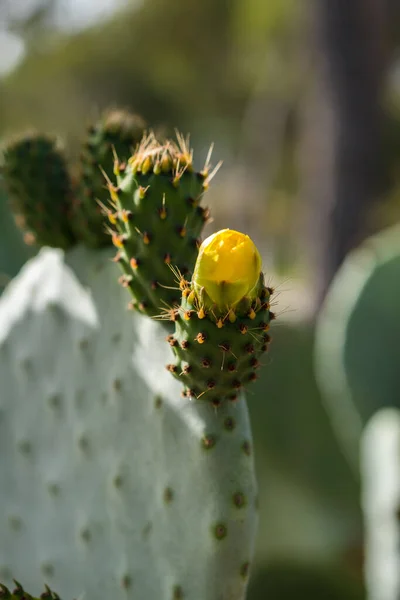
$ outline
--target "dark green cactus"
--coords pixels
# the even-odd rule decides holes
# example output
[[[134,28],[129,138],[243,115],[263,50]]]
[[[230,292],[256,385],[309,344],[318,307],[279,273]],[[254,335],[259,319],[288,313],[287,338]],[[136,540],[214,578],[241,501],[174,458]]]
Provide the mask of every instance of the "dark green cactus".
[[[5,600],[60,600],[58,595],[54,592],[47,586],[45,586],[45,591],[41,594],[39,598],[37,596],[33,596],[26,592],[20,583],[14,580],[15,584],[15,587],[12,591],[4,585],[0,583],[0,599]]]
[[[45,135],[32,133],[9,142],[5,148],[2,172],[4,177],[5,186],[9,194],[17,223],[25,233],[25,242],[64,248],[68,248],[74,244],[76,240],[71,228],[71,210],[73,191],[66,161],[58,141]]]
[[[257,250],[249,237],[230,230],[223,230],[206,239],[201,246],[193,277],[190,283],[181,277],[182,302],[180,307],[167,310],[164,316],[175,323],[175,333],[167,337],[176,357],[176,363],[167,365],[167,369],[184,384],[183,397],[209,400],[216,408],[225,399],[236,401],[241,390],[251,382],[255,381],[262,356],[267,351],[271,339],[268,331],[274,315],[270,310],[270,300],[273,290],[264,286],[264,276],[260,273],[261,261]],[[218,251],[207,257],[207,250],[213,244],[218,246]],[[225,278],[220,281],[216,279],[216,270]],[[245,277],[241,279],[241,266]],[[243,249],[243,240],[247,247]]]
[[[152,133],[144,137],[138,149],[126,164],[116,163],[117,188],[109,181],[108,185],[111,197],[111,205],[106,210],[109,220],[115,228],[112,234],[113,243],[119,249],[115,260],[120,263],[124,273],[120,280],[133,294],[132,307],[149,316],[157,316],[164,308],[180,304],[180,292],[170,268],[171,264],[184,275],[191,274],[197,257],[199,242],[198,238],[210,212],[199,205],[210,179],[209,168],[207,164],[202,172],[196,172],[193,168],[192,154],[186,141],[179,134],[177,142],[169,141],[161,144]]]
[[[96,247],[106,246],[110,244],[110,239],[104,228],[104,220],[99,202],[104,204],[108,202],[109,195],[105,182],[104,174],[109,178],[113,176],[114,163],[117,156],[119,162],[125,163],[132,154],[143,136],[145,125],[144,121],[137,115],[121,110],[110,110],[104,114],[100,120],[88,128],[87,136],[82,145],[78,178],[79,182],[76,204],[79,216],[74,222],[79,237],[84,235],[89,246]]]
[[[140,117],[124,111],[113,110],[108,112],[96,123],[89,128],[87,136],[83,144],[79,163],[72,169],[68,164],[58,141],[49,136],[38,133],[29,133],[12,140],[6,144],[3,153],[2,170],[5,186],[10,197],[16,221],[25,234],[25,241],[39,246],[49,246],[67,249],[82,241],[86,246],[97,248],[110,245],[110,238],[106,231],[100,203],[107,201],[108,193],[105,178],[112,176],[115,156],[122,162],[127,160],[142,137],[144,124]]]

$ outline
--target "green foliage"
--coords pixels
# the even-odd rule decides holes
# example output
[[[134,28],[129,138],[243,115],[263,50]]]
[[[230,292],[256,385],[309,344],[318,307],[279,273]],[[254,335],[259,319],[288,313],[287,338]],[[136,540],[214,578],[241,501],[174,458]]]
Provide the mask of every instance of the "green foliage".
[[[131,291],[134,299],[131,306],[142,313],[152,316],[160,316],[166,309],[180,303],[180,291],[174,273],[191,274],[198,252],[198,237],[208,217],[208,210],[198,206],[207,187],[208,164],[202,172],[193,171],[191,152],[185,140],[179,136],[177,144],[170,140],[162,144],[151,134],[141,144],[126,166],[120,164],[117,168],[118,187],[113,186],[110,181],[111,206],[107,211],[110,222],[115,225],[116,231],[113,236],[113,241],[118,250],[116,258],[124,272],[120,282]]]
[[[400,372],[398,366],[397,341],[400,337],[400,322],[398,318],[400,267],[400,227],[395,226],[367,240],[361,247],[350,254],[336,276],[320,314],[316,334],[315,358],[318,380],[337,429],[353,459],[357,461],[359,437],[363,426],[378,409],[389,406],[399,407]]]

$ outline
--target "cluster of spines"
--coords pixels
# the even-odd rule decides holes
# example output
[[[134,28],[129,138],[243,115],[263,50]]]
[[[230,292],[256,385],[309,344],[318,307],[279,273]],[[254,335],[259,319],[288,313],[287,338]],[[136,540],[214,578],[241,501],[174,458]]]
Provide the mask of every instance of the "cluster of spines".
[[[202,171],[195,172],[193,166],[193,153],[189,146],[189,141],[177,133],[177,142],[169,140],[161,144],[152,132],[144,136],[131,158],[125,163],[115,159],[114,170],[117,186],[108,178],[110,201],[103,209],[110,223],[109,232],[117,249],[116,260],[124,271],[119,282],[125,287],[129,288],[133,296],[130,306],[153,317],[159,314],[162,307],[179,304],[180,296],[174,288],[174,276],[169,267],[173,264],[183,273],[190,276],[196,259],[200,242],[199,237],[205,224],[209,219],[209,210],[200,206],[201,199],[219,165],[211,173],[209,161],[210,153]]]
[[[183,397],[199,400],[203,398],[211,403],[214,407],[218,407],[225,399],[236,401],[241,391],[249,384],[257,379],[257,370],[261,365],[262,355],[267,352],[271,341],[269,330],[271,321],[275,319],[275,314],[270,309],[270,299],[274,292],[273,288],[265,286],[261,275],[258,296],[252,300],[244,298],[235,309],[227,310],[224,315],[205,307],[189,282],[181,277],[182,302],[180,306],[165,311],[162,317],[175,324],[175,333],[168,335],[167,339],[176,357],[176,362],[165,367],[184,384]]]
[[[18,581],[14,580],[15,588],[11,591],[4,585],[0,583],[0,599],[5,600],[60,600],[59,596],[54,592],[46,585],[45,590],[38,598],[31,595],[26,592],[22,586]]]

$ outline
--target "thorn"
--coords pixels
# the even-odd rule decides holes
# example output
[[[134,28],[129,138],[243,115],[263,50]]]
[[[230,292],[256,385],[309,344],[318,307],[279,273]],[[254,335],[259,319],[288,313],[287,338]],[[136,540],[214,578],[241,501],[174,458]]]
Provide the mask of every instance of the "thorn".
[[[248,313],[248,317],[253,321],[256,316],[256,314],[253,308],[250,308],[249,312]]]
[[[206,340],[206,337],[204,333],[200,332],[199,332],[195,338],[195,339],[199,344],[203,344]]]
[[[131,258],[130,261],[130,265],[132,269],[137,269],[139,265],[139,263],[137,259],[135,258]]]
[[[112,236],[112,243],[118,248],[123,248],[123,238],[122,236],[115,233],[113,233]]]

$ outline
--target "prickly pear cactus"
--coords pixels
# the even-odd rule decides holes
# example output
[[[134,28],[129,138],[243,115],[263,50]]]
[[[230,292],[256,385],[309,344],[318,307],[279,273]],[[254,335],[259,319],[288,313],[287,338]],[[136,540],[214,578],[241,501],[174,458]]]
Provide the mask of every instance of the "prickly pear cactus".
[[[8,205],[8,198],[2,188],[3,183],[0,177],[0,294],[11,278],[15,276],[26,260],[31,257],[33,253],[31,247],[24,244],[22,236],[15,224]]]
[[[22,270],[0,299],[0,532],[0,581],[11,587],[13,576],[24,583],[31,593],[39,594],[45,582],[65,598],[88,597],[214,600],[244,600],[256,528],[256,487],[253,465],[251,433],[244,399],[222,405],[217,411],[209,404],[180,397],[181,386],[173,380],[163,366],[171,360],[171,350],[165,340],[165,330],[152,320],[126,312],[126,292],[115,283],[115,269],[107,253],[77,249],[65,256],[62,251],[45,249]]]
[[[362,500],[365,517],[366,549],[365,570],[368,600],[398,600],[400,596],[400,410],[388,408],[377,412],[369,422],[363,435],[361,450]]]
[[[115,159],[126,161],[142,137],[144,124],[140,117],[121,110],[108,111],[98,122],[91,125],[82,146],[80,160],[77,165],[68,164],[59,140],[40,133],[30,133],[19,136],[5,143],[1,159],[1,170],[6,188],[11,198],[16,221],[25,234],[25,242],[39,246],[45,245],[69,249],[81,241],[87,246],[95,248],[110,246],[110,237],[103,222],[101,205],[108,197],[105,177],[112,177]]]
[[[264,278],[261,272],[261,258],[256,247],[248,236],[232,230],[226,229],[212,235],[204,241],[200,248],[191,283],[183,277],[179,277],[179,286],[182,291],[181,307],[167,309],[164,316],[175,324],[175,332],[167,338],[177,359],[166,367],[184,384],[183,395],[189,398],[203,399],[210,402],[215,407],[219,407],[224,400],[236,401],[243,387],[256,380],[263,354],[268,351],[270,336],[268,332],[270,321],[274,316],[270,309],[270,298],[273,290],[264,286]]]
[[[145,123],[139,116],[123,110],[109,110],[95,123],[89,126],[86,137],[82,145],[78,175],[79,183],[76,201],[80,216],[76,221],[76,228],[83,229],[89,245],[93,247],[109,246],[110,238],[105,229],[101,205],[108,203],[109,194],[106,186],[105,176],[112,177],[115,159],[122,164],[126,163],[143,137]]]
[[[198,238],[209,216],[209,211],[199,205],[212,176],[208,159],[202,172],[194,171],[192,154],[188,141],[178,134],[176,143],[170,140],[161,144],[152,133],[145,137],[127,165],[116,163],[117,186],[110,181],[108,186],[111,197],[111,206],[105,210],[114,229],[112,240],[118,251],[115,259],[121,266],[124,273],[120,282],[131,291],[133,296],[132,307],[142,313],[153,317],[159,315],[167,307],[180,304],[181,294],[170,267],[183,275],[191,274],[195,263],[200,242]]]
[[[336,276],[317,321],[315,351],[316,375],[339,438],[343,443],[345,451],[354,464],[358,466],[358,446],[363,426],[376,411],[385,406],[400,407],[400,374],[398,360],[397,341],[400,337],[400,322],[398,317],[400,269],[400,226],[395,226],[367,240],[361,247],[350,254]]]
[[[71,228],[71,208],[73,191],[66,160],[59,141],[48,136],[37,133],[32,133],[17,138],[8,142],[4,149],[2,172],[5,184],[12,203],[16,221],[24,232],[26,242],[63,248],[70,248],[76,240]]]

